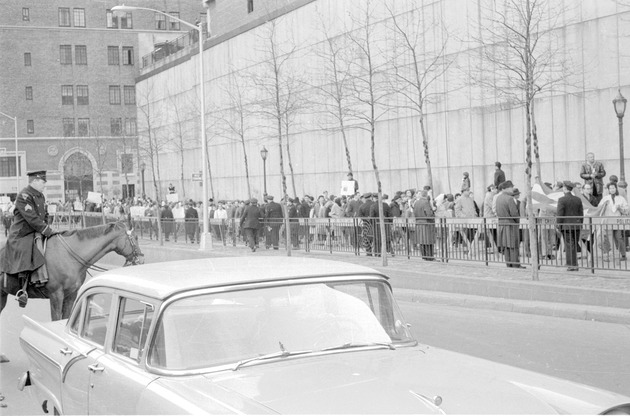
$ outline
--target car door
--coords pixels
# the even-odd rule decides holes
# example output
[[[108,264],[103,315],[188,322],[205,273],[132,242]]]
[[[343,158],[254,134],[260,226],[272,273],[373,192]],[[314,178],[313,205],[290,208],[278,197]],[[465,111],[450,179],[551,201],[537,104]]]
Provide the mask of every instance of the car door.
[[[91,388],[91,376],[97,366],[97,359],[103,355],[108,326],[113,304],[113,293],[103,292],[91,292],[84,297],[78,305],[70,319],[68,329],[70,336],[65,349],[69,359],[62,373],[62,400],[63,412],[67,414],[88,414],[88,408],[89,392]]]
[[[124,295],[117,299],[117,313],[115,323],[111,328],[112,336],[105,354],[100,356],[96,361],[94,370],[90,376],[89,405],[88,414],[136,414],[137,400],[142,396],[142,392],[157,376],[147,373],[143,364],[149,331],[153,322],[154,307],[151,303]]]

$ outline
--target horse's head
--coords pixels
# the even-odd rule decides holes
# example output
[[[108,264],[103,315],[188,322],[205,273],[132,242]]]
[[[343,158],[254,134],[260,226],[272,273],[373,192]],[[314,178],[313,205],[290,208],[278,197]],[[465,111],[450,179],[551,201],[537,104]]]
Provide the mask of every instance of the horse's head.
[[[115,250],[117,254],[125,257],[126,261],[123,267],[133,265],[144,264],[144,255],[141,251],[138,242],[138,238],[133,229],[129,227],[125,226],[125,236],[118,241],[120,241]]]

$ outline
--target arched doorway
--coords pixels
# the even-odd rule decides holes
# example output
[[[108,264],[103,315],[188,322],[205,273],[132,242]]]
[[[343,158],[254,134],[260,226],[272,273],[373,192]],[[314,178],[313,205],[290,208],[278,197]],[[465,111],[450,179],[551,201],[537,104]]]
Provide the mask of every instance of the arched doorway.
[[[94,190],[93,169],[92,163],[88,157],[81,152],[76,152],[72,154],[65,160],[63,169],[64,171],[64,185],[66,196],[66,200],[74,201],[76,197],[85,198],[89,192]]]

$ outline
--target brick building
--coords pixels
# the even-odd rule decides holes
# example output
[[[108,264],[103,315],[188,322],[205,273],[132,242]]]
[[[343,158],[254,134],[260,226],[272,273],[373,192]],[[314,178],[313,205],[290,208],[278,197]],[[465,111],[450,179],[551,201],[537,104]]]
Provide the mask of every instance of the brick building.
[[[137,144],[135,79],[139,72],[141,58],[159,45],[182,35],[187,29],[174,20],[155,13],[140,11],[112,14],[111,9],[119,1],[55,0],[43,2],[34,0],[3,0],[0,16],[0,45],[4,52],[0,65],[0,113],[0,160],[0,195],[13,195],[27,184],[26,171],[38,169],[48,169],[47,197],[51,200],[65,200],[92,191],[103,192],[108,197],[139,194],[140,174]],[[188,21],[204,21],[202,3],[180,0],[138,0],[125,3],[159,10]],[[12,116],[17,118],[17,130],[15,134]]]

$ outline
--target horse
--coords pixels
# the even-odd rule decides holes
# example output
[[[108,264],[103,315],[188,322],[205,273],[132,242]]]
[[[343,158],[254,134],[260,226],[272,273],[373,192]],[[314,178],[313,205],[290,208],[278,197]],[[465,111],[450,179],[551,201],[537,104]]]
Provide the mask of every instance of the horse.
[[[85,280],[88,269],[109,252],[113,251],[126,259],[124,266],[144,263],[144,256],[139,248],[137,235],[133,231],[125,222],[117,222],[104,225],[62,232],[49,237],[46,244],[45,259],[49,281],[42,287],[38,288],[29,284],[27,289],[28,297],[33,298],[50,298],[51,319],[54,321],[68,318],[79,289]],[[9,277],[5,273],[0,284],[0,314],[6,305],[8,295],[17,293],[21,288],[17,279]]]

